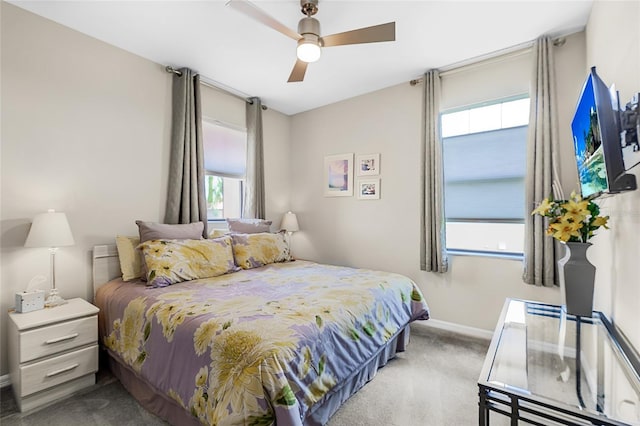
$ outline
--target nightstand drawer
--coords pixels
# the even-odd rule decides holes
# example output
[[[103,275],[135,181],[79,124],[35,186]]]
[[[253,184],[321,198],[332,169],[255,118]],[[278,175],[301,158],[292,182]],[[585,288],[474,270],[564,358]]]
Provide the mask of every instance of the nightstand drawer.
[[[23,397],[85,375],[93,373],[98,370],[98,345],[92,346],[42,361],[33,363],[27,366],[21,366],[19,369],[21,384],[20,396]]]
[[[38,328],[30,331],[24,331],[20,333],[20,339],[19,362],[22,363],[92,343],[97,342],[97,316],[93,316],[60,323],[45,327]]]

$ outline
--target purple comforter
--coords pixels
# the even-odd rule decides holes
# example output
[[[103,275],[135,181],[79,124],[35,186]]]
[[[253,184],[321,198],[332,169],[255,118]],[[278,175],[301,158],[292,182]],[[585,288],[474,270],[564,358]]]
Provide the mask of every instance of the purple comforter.
[[[96,295],[96,301],[101,310],[101,340],[112,355],[135,371],[142,379],[172,399],[204,424],[215,425],[302,425],[306,415],[339,383],[345,380],[410,322],[417,319],[428,319],[428,307],[418,287],[408,278],[398,274],[297,261],[241,271],[213,278],[182,283],[163,288],[147,288],[144,283],[115,280],[102,286]]]

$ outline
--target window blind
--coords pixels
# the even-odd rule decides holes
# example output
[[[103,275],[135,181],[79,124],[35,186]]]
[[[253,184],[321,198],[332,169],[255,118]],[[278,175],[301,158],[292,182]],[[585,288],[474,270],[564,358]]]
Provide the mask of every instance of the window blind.
[[[215,123],[204,120],[202,121],[205,156],[204,160],[206,173],[225,177],[241,179],[244,178],[246,171],[246,131],[238,130]]]
[[[445,175],[445,213],[448,220],[524,220],[524,184],[527,126],[509,128],[443,138],[443,156]]]

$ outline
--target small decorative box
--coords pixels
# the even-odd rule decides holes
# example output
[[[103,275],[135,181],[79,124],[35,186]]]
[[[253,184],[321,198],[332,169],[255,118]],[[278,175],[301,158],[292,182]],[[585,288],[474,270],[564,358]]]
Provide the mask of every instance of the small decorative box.
[[[17,292],[15,295],[15,306],[16,312],[23,313],[29,312],[41,309],[45,308],[44,307],[45,292],[42,290],[34,290],[30,291]]]

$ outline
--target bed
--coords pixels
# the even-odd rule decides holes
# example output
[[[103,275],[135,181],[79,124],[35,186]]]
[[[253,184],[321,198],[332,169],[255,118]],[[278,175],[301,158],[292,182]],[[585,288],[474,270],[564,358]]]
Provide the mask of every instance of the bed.
[[[327,265],[298,260],[239,270],[210,278],[187,281],[160,288],[152,288],[137,280],[126,282],[122,280],[115,246],[96,246],[93,251],[95,304],[100,308],[99,323],[100,341],[107,354],[110,368],[125,387],[143,406],[173,424],[242,425],[323,425],[349,397],[375,376],[376,372],[408,344],[410,322],[429,319],[429,309],[418,287],[409,278],[393,273]]]

